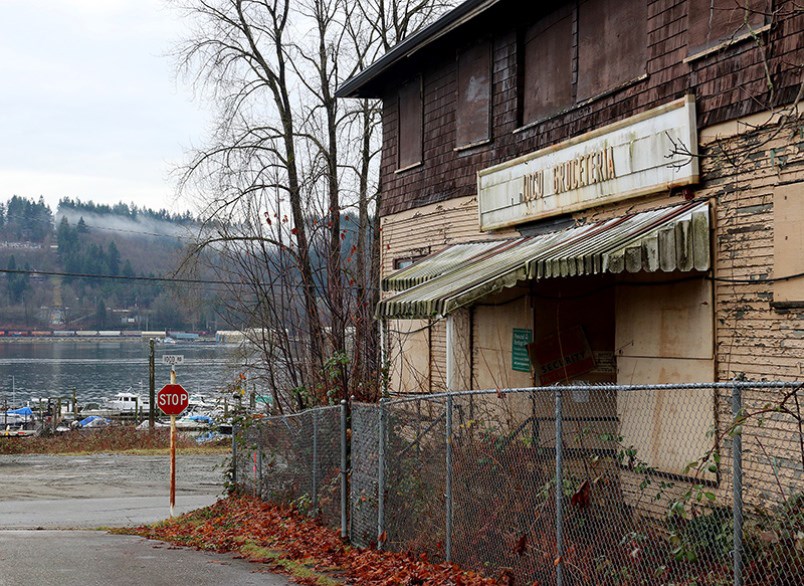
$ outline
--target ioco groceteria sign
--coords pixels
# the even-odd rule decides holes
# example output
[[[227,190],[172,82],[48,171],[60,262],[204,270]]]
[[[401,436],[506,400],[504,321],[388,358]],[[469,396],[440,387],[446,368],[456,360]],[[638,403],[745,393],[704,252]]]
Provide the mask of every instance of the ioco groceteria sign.
[[[547,148],[478,172],[478,193],[480,230],[496,229],[541,219],[698,182],[697,135],[694,97],[688,96],[660,107]]]

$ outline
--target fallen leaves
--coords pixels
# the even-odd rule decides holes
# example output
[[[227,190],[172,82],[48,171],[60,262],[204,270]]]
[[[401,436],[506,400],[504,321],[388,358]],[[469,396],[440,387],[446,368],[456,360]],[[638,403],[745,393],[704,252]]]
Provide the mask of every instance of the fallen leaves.
[[[571,498],[571,504],[579,508],[583,508],[588,507],[591,503],[590,492],[591,494],[591,488],[588,480],[584,480]]]
[[[523,533],[518,539],[513,549],[513,553],[514,553],[518,556],[522,556],[526,553],[527,547],[527,533]]]
[[[342,541],[339,532],[322,526],[315,520],[300,514],[294,509],[266,504],[258,499],[245,496],[230,496],[209,507],[153,525],[134,528],[126,531],[151,539],[165,541],[178,545],[219,552],[236,552],[248,558],[268,563],[275,569],[292,573],[296,581],[302,584],[334,584],[341,583],[374,586],[420,585],[425,586],[489,586],[499,583],[448,563],[435,564],[428,561],[427,556],[416,557],[408,554],[353,548]],[[304,566],[314,571],[312,575],[288,570],[293,566],[282,560],[304,561]],[[254,554],[257,550],[276,552],[276,559]]]

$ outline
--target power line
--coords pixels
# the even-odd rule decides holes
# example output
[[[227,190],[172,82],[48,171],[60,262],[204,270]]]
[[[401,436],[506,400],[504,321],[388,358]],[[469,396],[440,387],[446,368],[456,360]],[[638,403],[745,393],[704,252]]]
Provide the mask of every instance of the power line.
[[[25,275],[32,276],[38,275],[77,278],[101,279],[125,281],[135,281],[158,282],[192,284],[225,285],[243,285],[247,283],[243,282],[228,281],[207,279],[193,279],[174,277],[139,276],[125,275],[110,275],[79,273],[69,272],[16,269],[0,269],[0,273]]]
[[[110,275],[57,271],[46,271],[31,269],[0,269],[0,274],[14,274],[30,276],[53,276],[62,277],[125,281],[134,281],[157,282],[180,284],[216,285],[231,286],[260,286],[264,284],[269,287],[289,289],[301,289],[309,286],[301,284],[296,285],[256,283],[250,280],[232,281],[209,279],[194,279],[175,277],[140,276],[120,275]],[[354,290],[373,291],[379,288],[373,286],[367,286],[361,287],[354,285],[344,285],[342,289]],[[326,285],[312,285],[312,288],[325,293],[327,289]]]

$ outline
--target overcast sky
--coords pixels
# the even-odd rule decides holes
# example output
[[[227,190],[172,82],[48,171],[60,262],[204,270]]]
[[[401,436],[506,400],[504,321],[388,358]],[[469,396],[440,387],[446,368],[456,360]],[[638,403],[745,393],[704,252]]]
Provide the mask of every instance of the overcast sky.
[[[103,203],[133,202],[141,206],[179,211],[191,208],[187,202],[174,202],[174,188],[168,175],[190,145],[201,143],[210,120],[203,103],[192,101],[189,89],[174,77],[174,60],[167,55],[180,39],[186,24],[160,0],[3,0],[0,21],[0,202],[16,195],[38,198],[42,194],[54,211],[59,198],[66,196]]]

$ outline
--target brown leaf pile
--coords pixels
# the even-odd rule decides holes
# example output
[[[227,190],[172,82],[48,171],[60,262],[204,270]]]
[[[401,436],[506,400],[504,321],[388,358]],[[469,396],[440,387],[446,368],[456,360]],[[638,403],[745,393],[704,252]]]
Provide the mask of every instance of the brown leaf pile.
[[[447,563],[435,564],[428,561],[425,556],[360,549],[344,544],[338,531],[324,527],[315,520],[300,514],[295,510],[267,504],[258,499],[246,496],[233,496],[219,501],[214,505],[155,525],[135,528],[129,531],[141,536],[199,549],[220,552],[237,552],[247,543],[279,553],[286,559],[312,561],[317,571],[336,575],[346,583],[373,586],[421,585],[425,586],[491,586],[498,582]],[[300,583],[315,584],[315,579],[308,580],[297,578]]]

